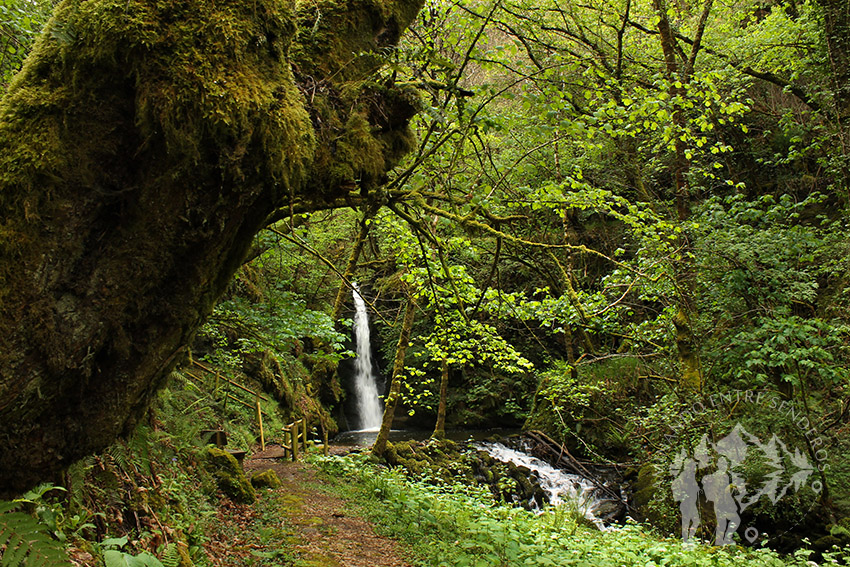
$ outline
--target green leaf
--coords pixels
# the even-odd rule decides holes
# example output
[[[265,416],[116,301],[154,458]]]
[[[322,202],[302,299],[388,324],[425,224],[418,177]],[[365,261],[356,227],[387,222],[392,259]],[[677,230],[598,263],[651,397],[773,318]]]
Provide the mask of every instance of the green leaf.
[[[120,551],[114,550],[106,550],[103,555],[107,567],[129,567],[127,562],[125,558],[126,554]]]

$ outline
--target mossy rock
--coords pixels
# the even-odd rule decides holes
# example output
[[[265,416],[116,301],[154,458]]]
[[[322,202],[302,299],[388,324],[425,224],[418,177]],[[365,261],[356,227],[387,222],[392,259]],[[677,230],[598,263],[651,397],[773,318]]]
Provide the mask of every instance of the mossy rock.
[[[384,454],[384,458],[389,465],[394,466],[399,464],[398,458],[398,454],[394,445],[394,444],[388,441],[386,447]]]
[[[259,489],[266,488],[275,489],[281,486],[281,481],[275,472],[270,469],[266,469],[251,476],[250,481],[254,488]]]
[[[846,539],[832,535],[828,535],[816,539],[813,543],[813,548],[821,552],[829,551],[836,547],[840,548],[846,545]]]
[[[654,464],[650,463],[642,466],[638,470],[633,499],[634,506],[637,508],[645,507],[653,498],[657,490],[656,481],[656,468]]]
[[[397,455],[404,458],[414,458],[416,454],[412,444],[416,442],[405,441],[396,444],[395,446]]]
[[[673,500],[669,482],[665,484],[663,477],[659,478],[659,468],[653,463],[648,463],[638,468],[637,479],[634,484],[632,503],[640,519],[645,520],[663,532],[676,533],[680,524],[680,514],[678,506]],[[700,509],[704,517],[709,517],[714,513]]]
[[[253,486],[247,479],[241,466],[233,455],[224,450],[209,446],[206,450],[206,463],[207,467],[216,480],[219,489],[234,501],[242,503],[253,503],[257,497]]]
[[[519,466],[511,469],[513,476],[517,483],[518,496],[526,501],[532,498],[535,492],[535,488],[530,479],[531,475],[531,472],[529,468],[524,466]]]

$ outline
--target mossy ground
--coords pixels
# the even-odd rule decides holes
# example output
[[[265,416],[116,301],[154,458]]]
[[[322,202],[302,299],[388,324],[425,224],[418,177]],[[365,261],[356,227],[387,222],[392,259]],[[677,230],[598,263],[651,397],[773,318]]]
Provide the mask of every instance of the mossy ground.
[[[377,535],[373,526],[358,516],[344,500],[331,494],[329,481],[312,466],[301,462],[274,461],[265,460],[246,461],[246,470],[253,471],[260,467],[278,476],[283,483],[279,488],[264,492],[255,508],[262,507],[264,517],[287,526],[283,541],[292,565],[298,567],[334,567],[342,565],[379,565],[387,567],[403,567],[407,564],[394,541]]]

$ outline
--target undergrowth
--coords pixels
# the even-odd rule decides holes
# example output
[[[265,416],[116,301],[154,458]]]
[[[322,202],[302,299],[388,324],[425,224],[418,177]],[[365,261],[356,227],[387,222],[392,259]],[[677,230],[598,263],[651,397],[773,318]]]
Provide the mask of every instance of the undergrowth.
[[[49,484],[42,485],[13,502],[0,502],[0,567],[77,565],[115,567],[134,566],[161,567],[199,567],[212,564],[207,549],[211,540],[222,535],[220,509],[225,502],[214,479],[206,469],[203,430],[224,430],[231,449],[249,450],[258,444],[259,433],[256,412],[256,399],[238,388],[213,387],[176,373],[158,396],[147,417],[128,438],[118,441],[102,452],[83,459],[70,467],[59,485]],[[260,400],[267,442],[273,441],[283,425],[281,410],[275,401]],[[252,556],[244,565],[255,565],[268,558]]]
[[[402,539],[422,564],[436,567],[553,566],[597,567],[662,566],[706,566],[723,567],[736,565],[788,567],[846,563],[850,556],[837,552],[824,555],[819,563],[813,562],[810,550],[800,550],[791,556],[783,557],[766,548],[746,548],[738,546],[716,547],[660,537],[644,526],[633,522],[604,532],[583,525],[578,515],[567,510],[550,508],[538,515],[523,509],[493,503],[489,494],[477,488],[411,479],[400,469],[389,469],[372,465],[364,454],[346,457],[317,457],[317,463],[336,483],[337,491],[357,502],[366,514],[390,536]]]

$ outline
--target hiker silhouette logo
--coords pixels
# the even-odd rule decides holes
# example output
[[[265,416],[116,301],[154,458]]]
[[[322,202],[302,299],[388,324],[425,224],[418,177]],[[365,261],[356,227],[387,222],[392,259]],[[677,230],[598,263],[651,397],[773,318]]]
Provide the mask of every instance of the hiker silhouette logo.
[[[682,450],[676,457],[670,469],[673,498],[679,505],[682,516],[681,524],[683,540],[687,542],[694,538],[701,523],[700,510],[706,511],[707,506],[700,506],[701,498],[713,507],[715,518],[715,546],[735,544],[733,536],[741,525],[741,513],[764,497],[775,504],[791,490],[798,491],[806,484],[815,469],[805,454],[796,449],[792,451],[774,434],[767,442],[763,442],[738,424],[729,434],[714,443],[704,434],[692,454]],[[754,486],[748,485],[743,466],[747,461],[761,463],[761,472]],[[759,534],[755,528],[749,527],[742,534],[752,543]],[[813,480],[810,486],[816,494],[822,490],[821,481]]]

